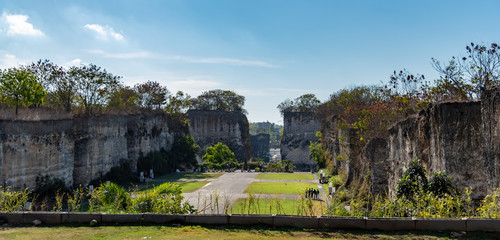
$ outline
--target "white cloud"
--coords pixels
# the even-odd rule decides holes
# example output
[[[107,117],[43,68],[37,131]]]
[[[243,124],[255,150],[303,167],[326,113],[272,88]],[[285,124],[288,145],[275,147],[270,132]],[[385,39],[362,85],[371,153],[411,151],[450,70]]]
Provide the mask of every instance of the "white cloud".
[[[66,63],[65,64],[66,67],[79,66],[83,64],[84,64],[81,59],[77,58],[74,59]]]
[[[174,56],[162,55],[151,53],[146,51],[142,51],[125,53],[111,53],[101,50],[89,50],[88,52],[99,55],[106,58],[123,59],[155,59],[176,61],[188,63],[195,63],[218,64],[226,65],[247,66],[259,67],[274,68],[278,68],[275,65],[262,61],[246,60],[230,58],[204,58],[184,56]]]
[[[278,67],[274,65],[263,61],[251,60],[238,59],[230,58],[198,58],[182,56],[171,56],[167,58],[174,60],[177,60],[190,63],[198,63],[219,64],[233,65],[242,66],[253,66],[260,67],[274,68]]]
[[[83,26],[85,27],[84,28],[88,29],[96,33],[99,38],[107,40],[108,38],[112,38],[116,40],[122,40],[124,39],[123,35],[114,31],[113,28],[112,28],[108,26],[102,26],[98,24],[87,24]]]
[[[222,85],[209,76],[189,76],[183,79],[175,81],[169,82],[168,87],[176,91],[180,90],[185,92],[193,96],[196,96],[200,94],[205,91],[217,88]]]
[[[119,54],[114,53],[110,53],[100,50],[89,50],[90,53],[92,53],[100,55],[106,58],[123,59],[139,59],[152,58],[154,57],[151,53],[143,51],[127,53],[117,53]]]
[[[43,32],[39,30],[34,28],[32,24],[28,22],[28,18],[30,18],[26,15],[20,15],[8,14],[4,12],[2,15],[1,20],[8,25],[7,34],[7,35],[12,36],[16,35],[37,36],[44,36]]]
[[[18,67],[18,66],[23,63],[15,56],[11,54],[5,54],[2,56],[0,56],[0,69],[6,69],[14,67]]]

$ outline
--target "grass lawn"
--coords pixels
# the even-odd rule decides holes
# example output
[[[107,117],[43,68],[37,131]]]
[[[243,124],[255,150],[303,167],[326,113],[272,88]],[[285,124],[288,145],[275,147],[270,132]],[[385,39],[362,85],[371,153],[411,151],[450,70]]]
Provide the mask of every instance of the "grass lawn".
[[[210,179],[217,178],[223,175],[225,173],[173,173],[171,174],[170,174],[160,177],[162,179],[172,180],[185,179],[190,179],[188,180],[195,179]]]
[[[197,240],[196,239],[208,240],[213,239],[219,240],[226,239],[323,239],[327,238],[338,239],[388,239],[392,240],[397,239],[452,239],[450,232],[423,232],[419,231],[411,232],[353,231],[323,231],[303,230],[292,228],[276,228],[261,226],[204,226],[190,225],[186,226],[158,225],[147,225],[145,226],[102,226],[93,228],[86,226],[22,227],[9,227],[0,229],[0,239],[69,239],[73,240],[86,239],[185,239]],[[493,239],[498,237],[498,233],[467,232],[463,237],[469,239]]]
[[[298,215],[305,215],[304,207],[299,212],[299,206],[306,204],[300,201],[302,200],[286,199],[259,199],[257,203],[251,207],[249,213],[248,206],[248,202],[246,198],[242,199],[238,199],[233,205],[230,211],[233,214],[275,214]],[[312,201],[314,211],[314,215],[321,215],[323,207],[326,207],[324,202]],[[278,207],[280,209],[278,212]]]
[[[208,181],[194,181],[190,182],[172,182],[178,185],[182,188],[182,192],[185,193],[190,193],[195,191],[207,184],[210,182]],[[164,183],[165,182],[156,182],[154,183],[150,183],[147,185],[143,185],[139,187],[140,191],[144,191],[147,190],[152,189]]]
[[[175,182],[175,183],[180,185],[183,193],[190,193],[195,191],[209,183],[209,181],[197,181],[195,182]]]
[[[329,191],[329,184],[321,184],[328,195]]]
[[[278,179],[297,180],[314,180],[314,178],[312,174],[302,174],[284,173],[262,173],[258,175],[257,175],[256,179]]]
[[[246,188],[245,193],[266,194],[301,194],[305,193],[305,189],[313,188],[317,190],[317,186],[315,183],[301,182],[253,182]]]

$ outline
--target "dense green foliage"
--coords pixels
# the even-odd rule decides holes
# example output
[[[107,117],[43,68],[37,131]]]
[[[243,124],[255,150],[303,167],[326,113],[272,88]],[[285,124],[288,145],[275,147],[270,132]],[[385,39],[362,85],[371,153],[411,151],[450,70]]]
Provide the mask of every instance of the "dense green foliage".
[[[202,158],[205,162],[209,169],[218,169],[231,168],[237,165],[238,163],[233,152],[225,145],[219,142],[215,145],[207,148],[206,153]]]
[[[12,68],[0,73],[0,100],[8,105],[15,106],[16,114],[18,113],[18,108],[21,106],[29,106],[33,104],[42,104],[44,98],[47,93],[41,84],[34,75],[27,71],[22,69]]]
[[[196,98],[191,99],[191,109],[200,110],[213,110],[222,111],[237,112],[246,113],[246,111],[243,107],[245,100],[245,96],[239,95],[232,91],[216,89],[204,92]]]
[[[275,163],[273,162],[269,162],[265,167],[265,171],[268,172],[294,172],[292,171],[296,168],[290,160],[281,160]]]
[[[319,140],[315,142],[310,142],[309,150],[310,149],[309,155],[309,159],[314,161],[316,164],[318,169],[319,168],[323,168],[327,167],[328,162],[332,157],[329,151],[323,147],[323,143],[322,135],[320,131],[319,130],[316,134],[317,137],[319,137]]]
[[[33,189],[33,194],[36,195],[39,200],[44,200],[51,201],[58,191],[67,192],[69,192],[69,187],[65,184],[63,180],[59,178],[54,178],[48,175],[44,175],[46,176],[37,176],[36,181],[36,186],[34,190]]]
[[[151,108],[156,107],[154,108],[160,109],[167,101],[169,94],[169,92],[166,87],[162,86],[158,83],[153,81],[147,81],[147,82],[134,85],[134,88],[138,96],[140,106],[147,108]]]
[[[120,112],[131,113],[141,112],[145,109],[159,111],[164,110],[171,115],[175,122],[186,126],[188,122],[184,112],[191,106],[191,97],[180,91],[175,95],[171,94],[166,87],[157,82],[151,81],[137,84],[133,87],[126,86],[121,81],[121,77],[115,75],[96,65],[92,64],[77,66],[72,66],[68,68],[62,67],[48,60],[39,60],[28,65],[3,71],[0,75],[0,104],[10,105],[16,107],[16,114],[18,108],[22,106],[42,106],[46,109],[64,110],[68,112],[83,113],[87,115],[93,115],[105,112],[112,113]],[[233,101],[228,106],[236,111],[241,110],[244,102],[244,98],[229,91],[224,91],[222,101]],[[24,80],[15,82],[8,79],[20,79]]]
[[[196,155],[200,147],[195,142],[192,136],[188,134],[176,137],[171,150],[167,151],[163,149],[149,153],[145,156],[141,156],[138,160],[137,165],[138,172],[149,172],[150,169],[153,169],[156,175],[162,175],[166,173],[172,172],[178,169],[186,170],[187,169],[193,169],[197,166]]]
[[[112,90],[118,87],[120,77],[107,72],[106,70],[93,64],[89,64],[88,66],[72,67],[68,70],[68,75],[69,77],[75,85],[75,94],[74,98],[79,105],[83,107],[83,111],[87,114],[92,114],[97,109],[105,105],[111,96]]]
[[[148,212],[153,213],[165,213],[169,214],[194,212],[195,210],[192,206],[187,203],[183,203],[182,189],[178,185],[167,182],[155,188],[145,191],[129,193],[122,187],[113,183],[105,184],[102,185],[90,193],[89,202],[90,207],[89,211],[95,211],[115,213],[125,212],[134,213],[144,213]]]
[[[249,124],[249,131],[250,135],[267,134],[271,135],[270,136],[270,148],[279,148],[280,146],[283,128],[283,127],[284,126],[273,123],[267,122],[254,122]]]
[[[400,198],[405,197],[411,199],[416,195],[423,191],[427,191],[428,183],[426,175],[426,169],[418,163],[418,159],[412,160],[401,178],[400,178],[396,187],[396,196]]]
[[[277,107],[280,111],[282,115],[286,112],[314,112],[321,103],[321,101],[317,99],[315,95],[313,94],[305,94],[301,96],[300,96],[293,100],[288,99],[278,105]]]
[[[96,179],[93,179],[90,183],[91,185],[98,186],[108,181],[113,182],[122,186],[129,186],[139,182],[139,179],[136,174],[132,173],[131,170],[130,166],[128,163],[124,163],[119,166],[112,167],[109,172],[108,172],[102,176]]]

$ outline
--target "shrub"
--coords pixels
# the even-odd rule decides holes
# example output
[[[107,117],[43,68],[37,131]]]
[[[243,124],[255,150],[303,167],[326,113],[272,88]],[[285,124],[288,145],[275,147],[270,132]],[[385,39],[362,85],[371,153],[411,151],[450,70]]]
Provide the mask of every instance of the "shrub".
[[[108,181],[113,182],[119,185],[124,186],[128,186],[133,184],[139,182],[138,178],[135,174],[131,172],[129,163],[122,163],[120,166],[112,167],[108,173],[107,173],[103,176],[97,179],[92,180],[89,185],[93,185],[98,186]]]
[[[290,160],[281,160],[275,163],[271,162],[269,162],[266,167],[265,165],[265,170],[269,172],[291,172],[296,168]]]
[[[130,196],[128,192],[122,187],[112,182],[108,184],[103,184],[96,189],[94,197],[96,197],[101,205],[106,209],[113,212],[118,212],[125,211],[130,203]]]
[[[446,194],[450,194],[450,195],[455,193],[455,189],[452,184],[450,177],[443,171],[439,171],[441,172],[433,173],[432,175],[430,181],[429,179],[428,187],[428,191],[432,192],[434,195],[438,196],[442,196]]]
[[[12,192],[10,188],[3,189],[5,188],[0,187],[0,211],[5,212],[10,212],[21,211],[25,210],[26,203],[28,202],[29,196],[32,192],[27,189],[24,189],[26,190],[20,192],[18,191],[13,191]]]
[[[38,199],[53,199],[58,191],[65,192],[69,192],[68,188],[65,184],[63,180],[59,178],[55,178],[49,175],[44,175],[46,176],[37,176],[36,179],[36,186],[34,190],[33,189],[33,194],[37,196]]]
[[[478,209],[478,214],[480,217],[491,218],[499,218],[500,216],[500,188],[496,188],[494,192],[488,195],[482,200],[480,205]]]
[[[136,197],[132,199],[130,207],[131,212],[145,213],[145,212],[174,214],[192,213],[196,211],[193,206],[187,203],[182,203],[183,199],[181,187],[179,185],[167,182],[153,189],[137,193],[135,193]]]
[[[412,199],[418,193],[426,190],[428,182],[427,183],[427,178],[425,174],[425,169],[418,163],[418,159],[412,159],[407,169],[403,174],[403,175],[399,180],[396,187],[396,195],[398,198],[405,197],[408,199]]]

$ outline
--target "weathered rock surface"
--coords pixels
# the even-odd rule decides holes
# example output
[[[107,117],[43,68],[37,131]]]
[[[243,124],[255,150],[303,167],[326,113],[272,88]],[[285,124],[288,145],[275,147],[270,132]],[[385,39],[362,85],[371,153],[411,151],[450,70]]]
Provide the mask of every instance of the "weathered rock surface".
[[[16,188],[36,187],[36,177],[47,175],[54,178],[60,178],[69,186],[81,184],[85,185],[93,179],[101,176],[108,172],[111,168],[125,162],[129,163],[132,171],[136,170],[137,160],[140,155],[163,148],[169,151],[174,140],[174,131],[169,127],[170,119],[166,114],[145,114],[140,115],[107,115],[89,118],[85,117],[77,117],[70,119],[31,121],[20,121],[0,120],[0,180],[2,184]]]
[[[284,130],[281,145],[281,153],[282,159],[291,160],[294,164],[296,166],[300,168],[313,167],[316,165],[314,161],[309,159],[310,146],[310,142],[318,141],[319,138],[316,136],[316,132],[321,130],[320,125],[313,112],[284,112]]]
[[[228,146],[235,154],[236,159],[240,162],[247,162],[251,155],[250,151],[249,126],[248,120],[244,114],[235,112],[212,111],[198,110],[189,110],[187,114],[190,122],[189,131],[196,143],[201,147],[197,157],[199,162],[201,162],[201,158],[205,153],[207,148],[220,142]]]
[[[371,189],[374,194],[388,194],[393,198],[397,183],[411,160],[418,158],[427,170],[428,174],[444,170],[450,177],[454,185],[462,189],[468,187],[472,188],[472,198],[479,199],[483,197],[493,189],[500,186],[500,88],[485,91],[481,102],[456,102],[439,104],[395,124],[388,130],[386,138],[376,138],[367,143],[362,150],[356,142],[356,137],[352,130],[339,128],[335,117],[328,122],[324,123],[322,131],[328,148],[336,161],[336,166],[349,173],[349,180],[362,177],[369,173],[372,185]]]
[[[270,135],[268,134],[260,134],[256,135],[250,135],[250,140],[252,153],[252,157],[255,159],[256,158],[260,158],[267,162],[270,160]]]

